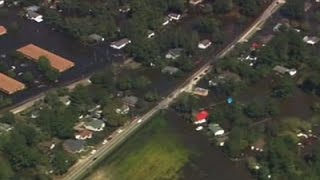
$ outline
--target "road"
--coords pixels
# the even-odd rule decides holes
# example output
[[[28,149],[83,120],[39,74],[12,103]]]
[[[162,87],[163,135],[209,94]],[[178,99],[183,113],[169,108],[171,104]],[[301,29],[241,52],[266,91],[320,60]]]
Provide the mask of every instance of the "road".
[[[233,49],[236,44],[250,37],[279,7],[284,3],[283,1],[275,0],[270,5],[253,23],[249,28],[248,28],[228,45],[222,50],[211,60],[205,64],[198,70],[188,78],[171,93],[154,107],[149,111],[141,117],[142,123],[132,123],[123,128],[123,132],[114,136],[107,144],[98,146],[94,155],[90,155],[85,158],[80,160],[72,167],[69,170],[63,177],[57,177],[57,179],[70,180],[76,180],[82,178],[86,175],[86,173],[101,161],[105,156],[109,154],[117,147],[122,143],[144,124],[154,115],[162,109],[167,108],[174,100],[177,97],[183,92],[193,85],[206,74],[211,70],[213,64],[220,58],[224,57],[229,51]]]

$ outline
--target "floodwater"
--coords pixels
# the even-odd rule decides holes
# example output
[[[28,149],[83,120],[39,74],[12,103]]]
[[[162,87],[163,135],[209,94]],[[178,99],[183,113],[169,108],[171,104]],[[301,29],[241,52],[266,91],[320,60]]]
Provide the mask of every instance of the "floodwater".
[[[169,124],[172,129],[176,134],[178,138],[180,138],[185,146],[193,152],[198,153],[191,157],[190,162],[183,168],[181,172],[182,176],[181,179],[186,180],[249,180],[253,179],[245,168],[239,164],[234,163],[226,157],[224,153],[217,147],[209,143],[208,137],[200,132],[196,131],[194,126],[186,121],[180,118],[173,112],[169,112],[168,117]]]
[[[112,61],[116,61],[122,58],[122,52],[110,48],[107,42],[94,47],[84,47],[76,40],[62,33],[56,31],[44,23],[37,23],[18,16],[19,10],[13,9],[9,9],[9,17],[0,17],[0,24],[6,27],[9,31],[10,32],[0,38],[0,54],[3,55],[12,53],[17,49],[23,46],[31,43],[54,53],[72,61],[76,64],[74,68],[63,73],[59,79],[59,83],[50,86],[52,87],[57,86],[79,79],[100,69],[107,67]],[[33,86],[28,90],[20,92],[13,96],[14,102],[25,100],[31,96],[50,88],[46,86],[39,87]],[[18,31],[10,31],[13,23],[18,24]],[[36,73],[36,67],[32,72]],[[25,71],[23,68],[21,72]],[[1,60],[7,60],[6,58]],[[10,65],[10,62],[6,63]]]

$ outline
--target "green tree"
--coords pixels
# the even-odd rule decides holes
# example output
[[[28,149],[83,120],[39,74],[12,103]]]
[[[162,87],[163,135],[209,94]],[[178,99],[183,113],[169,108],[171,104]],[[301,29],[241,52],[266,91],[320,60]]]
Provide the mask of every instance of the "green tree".
[[[1,122],[13,125],[14,123],[15,125],[16,120],[14,114],[8,111],[7,113],[6,111],[0,119]]]
[[[216,0],[213,5],[213,10],[215,13],[222,14],[229,12],[231,9],[232,11],[233,5],[233,1],[231,0]]]
[[[9,162],[3,158],[1,158],[0,163],[0,179],[4,180],[8,180],[11,179],[11,176],[12,178],[14,174],[13,170],[12,170]]]
[[[283,98],[288,97],[292,95],[294,91],[295,85],[293,81],[290,77],[286,76],[282,77],[275,87],[272,90],[272,96],[280,98]]]
[[[34,77],[32,73],[29,71],[25,72],[22,76],[23,81],[24,81],[28,83],[30,83],[34,81]]]
[[[298,0],[291,0],[287,2],[285,6],[282,7],[280,12],[284,15],[290,18],[298,19],[302,19],[304,16],[304,1]]]
[[[51,66],[50,61],[44,56],[40,56],[38,60],[38,67],[41,71],[46,72],[50,71],[52,67]]]
[[[55,174],[57,175],[61,175],[67,172],[70,167],[75,163],[75,158],[68,154],[60,150],[55,153],[53,158],[52,160],[52,164],[54,171]]]

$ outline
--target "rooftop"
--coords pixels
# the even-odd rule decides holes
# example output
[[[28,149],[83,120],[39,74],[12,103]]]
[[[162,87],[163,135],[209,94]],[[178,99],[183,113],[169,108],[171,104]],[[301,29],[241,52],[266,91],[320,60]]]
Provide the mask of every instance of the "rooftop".
[[[71,153],[77,153],[82,151],[84,147],[85,143],[85,141],[83,140],[79,140],[69,139],[63,142],[63,148],[67,151]]]
[[[49,60],[52,67],[60,72],[66,71],[74,66],[74,64],[73,62],[66,59],[50,52],[46,50],[32,44],[29,44],[21,48],[17,49],[17,51],[21,53],[27,57],[30,58],[35,61],[38,61],[39,57],[44,56]]]
[[[0,73],[0,90],[4,92],[4,93],[11,94],[15,93],[16,92],[24,89],[25,87],[26,86],[22,83],[4,74]]]
[[[0,36],[6,34],[7,32],[6,28],[4,26],[0,26]]]

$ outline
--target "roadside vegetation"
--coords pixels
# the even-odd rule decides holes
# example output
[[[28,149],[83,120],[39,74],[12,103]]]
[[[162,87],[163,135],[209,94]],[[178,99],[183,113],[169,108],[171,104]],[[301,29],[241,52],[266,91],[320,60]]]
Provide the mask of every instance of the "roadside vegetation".
[[[183,146],[179,139],[170,128],[164,116],[160,114],[156,116],[140,131],[132,137],[122,146],[101,164],[98,169],[85,179],[89,179],[102,180],[106,179],[117,180],[126,179],[135,180],[148,179],[152,180],[161,179],[179,179],[179,171],[188,161],[191,152]]]

